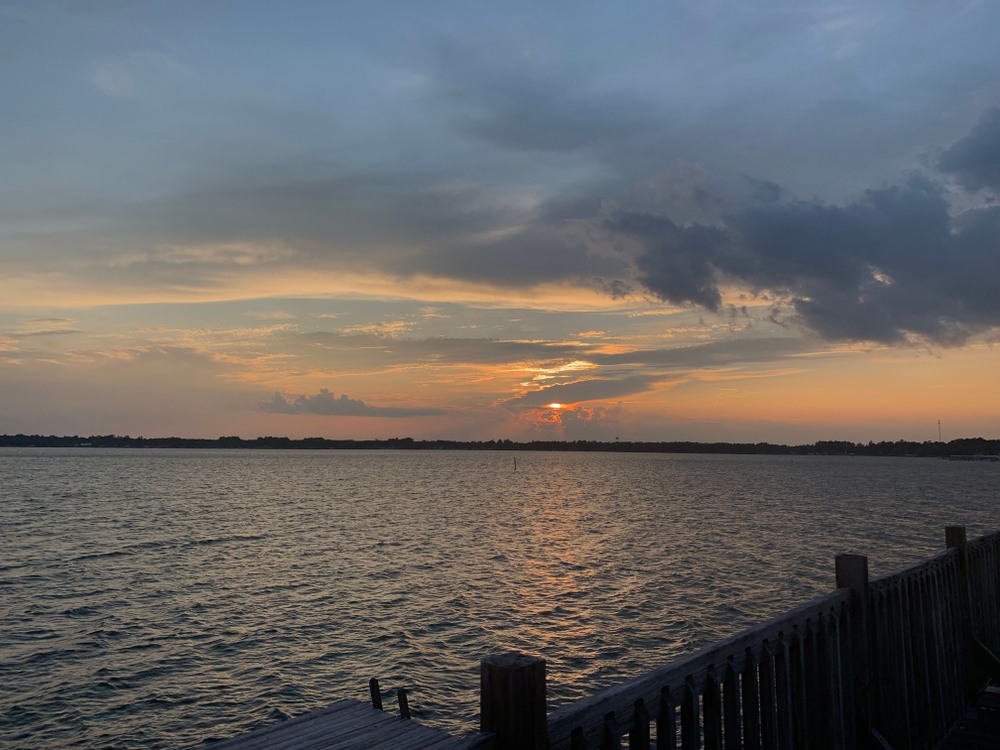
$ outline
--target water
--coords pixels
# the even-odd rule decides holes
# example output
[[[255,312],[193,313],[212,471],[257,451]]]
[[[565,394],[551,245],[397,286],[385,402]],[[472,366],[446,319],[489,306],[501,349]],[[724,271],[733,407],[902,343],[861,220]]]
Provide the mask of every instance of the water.
[[[455,732],[475,729],[478,715],[478,661],[483,655],[516,648],[548,659],[549,710],[657,666],[833,589],[833,555],[843,551],[869,554],[873,575],[887,572],[941,550],[945,524],[965,524],[973,537],[999,526],[998,465],[924,459],[520,453],[489,452],[279,452],[62,449],[0,449],[0,746],[7,748],[184,748],[238,733],[348,697],[366,699],[368,678],[378,676],[394,711],[396,687],[407,687],[415,718]]]

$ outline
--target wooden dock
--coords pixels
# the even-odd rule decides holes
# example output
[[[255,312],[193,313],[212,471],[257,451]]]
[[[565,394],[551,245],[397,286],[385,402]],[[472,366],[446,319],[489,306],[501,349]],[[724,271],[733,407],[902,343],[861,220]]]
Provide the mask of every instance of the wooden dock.
[[[895,573],[871,579],[866,556],[840,555],[835,559],[837,590],[689,656],[554,711],[546,712],[545,659],[518,654],[492,655],[481,661],[480,734],[457,738],[409,720],[405,690],[399,689],[401,718],[383,712],[377,680],[371,680],[372,706],[352,700],[210,746],[207,750],[450,750],[620,750],[625,740],[630,750],[895,750],[1000,750],[1000,649],[1000,531],[967,543],[965,527],[945,528],[946,551]]]
[[[207,750],[466,750],[473,747],[484,747],[482,737],[458,737],[385,712],[357,700],[341,700],[325,708],[239,736],[205,746]]]

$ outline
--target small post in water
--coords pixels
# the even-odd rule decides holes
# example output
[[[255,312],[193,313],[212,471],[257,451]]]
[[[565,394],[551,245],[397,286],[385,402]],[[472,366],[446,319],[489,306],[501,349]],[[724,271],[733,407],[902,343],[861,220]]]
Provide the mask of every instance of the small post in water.
[[[400,688],[398,691],[398,699],[401,717],[403,719],[410,719],[410,712],[408,702],[407,692],[405,688]]]
[[[382,702],[378,680],[373,677],[369,683],[372,705],[375,710],[383,710]]]

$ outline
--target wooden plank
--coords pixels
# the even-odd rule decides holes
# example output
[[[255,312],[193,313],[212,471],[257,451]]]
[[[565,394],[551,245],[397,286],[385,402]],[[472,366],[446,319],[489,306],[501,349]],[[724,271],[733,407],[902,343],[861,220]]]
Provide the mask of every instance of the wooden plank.
[[[776,709],[774,685],[774,662],[769,643],[765,643],[765,650],[758,666],[759,678],[760,719],[761,731],[761,747],[765,750],[777,750],[776,715]]]
[[[291,731],[298,731],[308,725],[312,725],[326,720],[338,714],[346,715],[355,712],[360,708],[368,708],[362,703],[355,700],[343,700],[335,703],[326,708],[298,716],[283,722],[279,722],[259,728],[249,733],[226,739],[207,745],[210,750],[232,750],[236,748],[240,750],[256,750],[267,746],[268,742],[273,740],[276,734]],[[290,726],[297,729],[289,730]]]
[[[808,727],[808,707],[806,695],[806,685],[807,675],[805,671],[805,659],[803,639],[798,632],[793,631],[788,642],[788,652],[790,675],[790,681],[792,725],[792,746],[800,750],[808,750],[809,746]]]
[[[682,699],[680,707],[681,721],[681,746],[683,750],[701,750],[700,722],[699,713],[699,695],[692,678],[688,676],[682,694]]]
[[[657,750],[676,750],[677,744],[676,717],[676,706],[672,693],[669,688],[664,687],[661,691],[658,715],[656,720],[657,734]],[[582,745],[582,727],[579,731],[580,744]]]
[[[650,721],[649,714],[645,707],[643,700],[641,698],[636,701],[634,709],[634,720],[633,725],[629,734],[629,750],[650,750]]]
[[[730,658],[723,680],[723,714],[725,750],[742,750],[743,746],[741,739],[740,703],[739,679],[735,665],[735,660]]]
[[[368,708],[369,714],[354,717],[349,721],[341,723],[327,723],[309,733],[290,736],[279,744],[265,746],[267,750],[310,750],[317,747],[327,747],[333,743],[350,740],[377,732],[399,720],[391,716]]]
[[[838,590],[780,616],[742,632],[700,652],[620,685],[559,709],[548,717],[548,732],[552,750],[569,750],[571,732],[578,727],[583,728],[584,749],[590,750],[599,747],[603,730],[603,716],[612,710],[622,725],[630,725],[635,700],[641,697],[648,708],[658,704],[661,689],[666,687],[679,692],[689,675],[698,685],[704,681],[709,665],[720,671],[724,669],[731,655],[741,664],[748,647],[755,656],[761,652],[763,642],[820,613],[841,607],[850,595],[847,591]]]
[[[722,707],[719,682],[714,667],[710,667],[707,674],[702,694],[704,745],[704,750],[722,750]]]
[[[747,650],[744,669],[741,675],[741,694],[743,710],[743,739],[745,750],[760,750],[760,713],[758,673],[758,666],[750,650]]]
[[[775,655],[774,659],[775,671],[774,675],[776,698],[776,725],[779,748],[792,748],[792,723],[791,690],[789,644],[786,638],[780,635],[778,641],[775,645]]]

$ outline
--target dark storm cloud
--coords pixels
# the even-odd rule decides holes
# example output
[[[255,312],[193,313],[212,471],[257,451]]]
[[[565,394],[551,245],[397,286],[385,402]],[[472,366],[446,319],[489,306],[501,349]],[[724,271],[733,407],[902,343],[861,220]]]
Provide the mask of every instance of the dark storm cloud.
[[[902,343],[912,334],[942,345],[960,345],[973,334],[1000,325],[1000,208],[969,210],[953,220],[941,185],[916,177],[904,185],[866,191],[861,199],[839,207],[818,201],[791,201],[746,207],[727,218],[724,227],[689,226],[681,228],[663,216],[623,214],[605,220],[604,225],[614,235],[626,235],[639,241],[642,249],[636,260],[640,281],[652,294],[675,304],[694,304],[718,311],[721,301],[720,284],[728,282],[758,293],[763,292],[785,299],[799,323],[826,339]]]
[[[625,212],[605,221],[605,228],[613,234],[624,235],[637,239],[644,245],[646,251],[637,258],[638,281],[661,298],[676,303],[693,303],[714,311],[721,305],[721,296],[716,281],[712,259],[729,240],[726,234],[718,229],[696,224],[681,228],[665,216]]]
[[[985,188],[1000,192],[1000,108],[995,108],[988,111],[968,135],[954,143],[939,156],[938,166],[943,172],[954,175],[959,182],[967,189],[973,191]]]
[[[774,182],[767,180],[754,178],[749,176],[744,176],[744,178],[750,186],[752,190],[750,198],[763,203],[774,203],[781,199],[786,192],[781,186]]]
[[[367,405],[363,401],[349,398],[343,393],[338,399],[327,389],[321,389],[317,395],[311,396],[303,394],[291,401],[276,391],[269,401],[259,402],[259,408],[264,411],[287,414],[308,414],[326,416],[377,417],[390,418],[403,418],[441,415],[445,413],[443,409],[427,408],[380,407]]]

